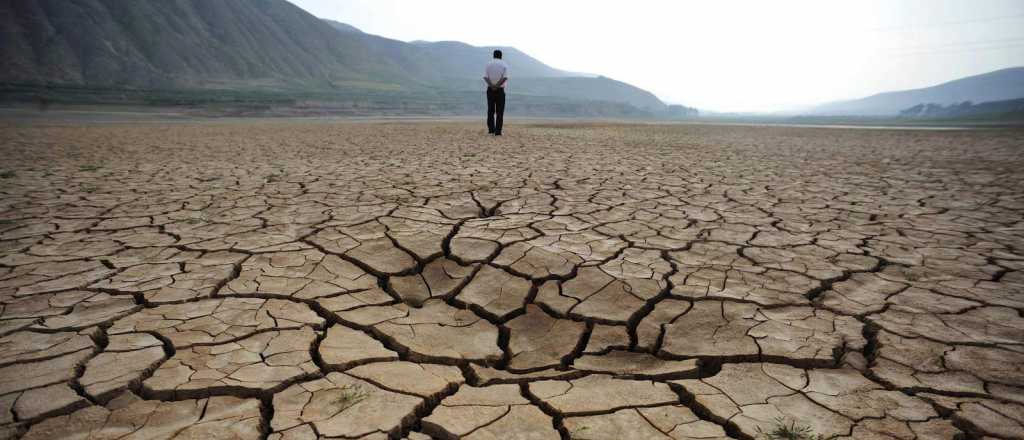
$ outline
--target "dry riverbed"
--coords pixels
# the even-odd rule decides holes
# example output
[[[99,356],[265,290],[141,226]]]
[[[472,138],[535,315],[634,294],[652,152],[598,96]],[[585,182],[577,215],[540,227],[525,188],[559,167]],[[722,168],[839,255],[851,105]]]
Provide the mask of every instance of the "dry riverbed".
[[[576,123],[511,124],[503,138],[486,137],[482,122],[253,121],[110,124],[3,124],[0,136],[0,438],[267,438],[279,440],[328,438],[609,439],[752,439],[781,421],[845,439],[1024,439],[1024,132],[1011,130],[931,131],[824,128]]]

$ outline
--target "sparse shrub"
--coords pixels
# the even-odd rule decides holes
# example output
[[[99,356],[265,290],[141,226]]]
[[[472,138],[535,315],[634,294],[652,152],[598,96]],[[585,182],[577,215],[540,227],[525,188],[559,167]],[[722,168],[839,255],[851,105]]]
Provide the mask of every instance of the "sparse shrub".
[[[585,440],[583,436],[590,428],[587,426],[581,426],[570,432],[570,437],[574,440]]]
[[[80,185],[80,190],[87,193],[93,193],[99,188],[96,186],[91,184],[85,183],[84,183]]]
[[[7,179],[15,177],[16,173],[14,170],[5,170],[7,171],[0,172],[0,178]]]
[[[339,412],[343,411],[355,405],[369,396],[369,392],[363,389],[362,385],[356,384],[349,384],[342,387],[340,396],[332,402],[339,407]]]
[[[838,435],[825,436],[825,435],[814,433],[812,428],[807,425],[801,425],[794,421],[788,421],[784,418],[775,418],[772,426],[767,431],[758,426],[757,430],[758,434],[758,439],[769,440],[831,440],[837,438]]]
[[[183,222],[189,225],[194,225],[208,223],[209,219],[205,212],[199,211],[197,217],[190,217],[183,220]]]
[[[100,167],[96,165],[83,165],[79,167],[79,171],[88,172],[93,172],[98,170],[102,167]]]
[[[909,281],[917,281],[922,278],[922,274],[912,268],[907,267],[903,267],[901,271],[905,279]]]

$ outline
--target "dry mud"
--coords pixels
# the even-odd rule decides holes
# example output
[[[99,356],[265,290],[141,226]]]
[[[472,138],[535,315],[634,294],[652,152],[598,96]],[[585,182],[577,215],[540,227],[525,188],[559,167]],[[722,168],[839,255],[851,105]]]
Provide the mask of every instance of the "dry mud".
[[[221,123],[50,126],[5,124],[0,132],[0,438],[440,439],[752,439],[779,417],[843,439],[1021,439],[1024,427],[1024,135],[1019,131],[914,131],[755,127],[582,124],[511,125],[503,138],[486,137],[481,123],[350,123],[323,121],[250,121]]]

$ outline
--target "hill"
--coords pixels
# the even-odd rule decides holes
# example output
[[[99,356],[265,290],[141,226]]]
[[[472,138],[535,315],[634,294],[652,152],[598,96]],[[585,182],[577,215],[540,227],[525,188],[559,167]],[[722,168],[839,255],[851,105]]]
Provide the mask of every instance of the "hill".
[[[986,102],[1012,99],[1024,97],[1024,67],[1016,67],[964,78],[930,87],[912,90],[883,93],[860,99],[826,104],[813,109],[809,113],[815,115],[840,116],[896,116],[903,110],[916,105],[930,103],[944,106],[968,101],[975,102]]]
[[[6,36],[0,49],[0,81],[161,88],[177,88],[244,85],[277,86],[290,85],[332,87],[351,82],[363,82],[385,86],[416,83],[389,60],[371,56],[356,40],[338,37],[340,32],[284,0],[194,0],[172,1],[148,0],[0,0],[0,17]]]
[[[0,100],[13,100],[45,93],[48,98],[74,100],[93,95],[100,102],[111,96],[142,96],[149,101],[201,103],[205,99],[261,101],[271,94],[276,101],[366,101],[403,110],[449,98],[442,108],[476,110],[478,96],[462,92],[482,91],[481,70],[494,48],[473,46],[458,42],[404,42],[369,34],[344,23],[322,20],[284,0],[31,0],[0,0],[0,22],[6,33],[0,44]],[[585,109],[589,102],[603,110],[623,108],[630,114],[664,114],[668,108],[651,93],[619,81],[558,70],[512,47],[503,47],[513,80],[509,89],[527,101],[527,108],[558,105],[560,99],[566,101],[564,108]],[[624,104],[634,109],[598,103]]]

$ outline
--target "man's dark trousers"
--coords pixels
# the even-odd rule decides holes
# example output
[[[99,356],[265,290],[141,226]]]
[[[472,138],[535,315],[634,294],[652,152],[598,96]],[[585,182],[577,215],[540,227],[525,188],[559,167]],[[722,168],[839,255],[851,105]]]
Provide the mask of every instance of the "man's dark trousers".
[[[487,92],[487,124],[489,133],[500,135],[502,131],[503,123],[503,117],[505,105],[505,93],[503,88],[489,88]]]

